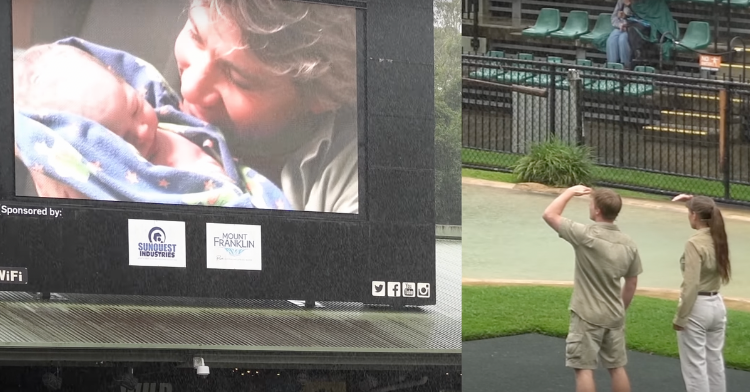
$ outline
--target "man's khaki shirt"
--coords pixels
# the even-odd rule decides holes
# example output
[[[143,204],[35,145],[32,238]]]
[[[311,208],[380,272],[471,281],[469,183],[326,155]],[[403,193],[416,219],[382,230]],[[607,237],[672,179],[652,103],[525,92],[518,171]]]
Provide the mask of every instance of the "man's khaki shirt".
[[[559,229],[559,236],[571,244],[575,251],[575,264],[574,289],[570,304],[570,310],[589,323],[606,328],[615,329],[624,326],[625,311],[621,296],[621,278],[626,277],[634,277],[642,273],[641,260],[636,246],[630,237],[620,231],[616,225],[611,223],[596,223],[585,225],[563,217]]]

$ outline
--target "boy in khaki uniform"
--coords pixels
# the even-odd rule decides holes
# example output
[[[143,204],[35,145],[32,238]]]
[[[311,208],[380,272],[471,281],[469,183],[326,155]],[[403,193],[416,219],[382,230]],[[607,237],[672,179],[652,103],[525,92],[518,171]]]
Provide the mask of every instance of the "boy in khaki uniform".
[[[572,245],[575,251],[575,262],[574,289],[570,304],[571,315],[569,333],[566,342],[566,366],[575,369],[576,375],[577,392],[595,392],[593,373],[601,361],[602,366],[608,369],[612,378],[612,387],[614,392],[630,392],[630,385],[625,368],[627,358],[624,332],[625,312],[633,297],[637,284],[637,276],[643,271],[637,248],[633,241],[613,223],[621,210],[622,202],[619,195],[608,189],[593,190],[584,186],[575,186],[566,190],[549,205],[544,213],[543,218],[561,237]],[[561,216],[566,205],[573,197],[591,194],[590,219],[595,223],[587,225],[575,222]],[[621,278],[625,278],[625,285],[621,288]]]

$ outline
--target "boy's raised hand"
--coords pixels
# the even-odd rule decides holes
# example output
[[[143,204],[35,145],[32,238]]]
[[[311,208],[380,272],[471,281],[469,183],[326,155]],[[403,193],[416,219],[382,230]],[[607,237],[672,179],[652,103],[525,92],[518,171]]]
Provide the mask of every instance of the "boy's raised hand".
[[[588,187],[581,185],[577,185],[569,188],[568,189],[569,192],[573,193],[574,196],[581,196],[589,194],[592,192],[592,189]]]

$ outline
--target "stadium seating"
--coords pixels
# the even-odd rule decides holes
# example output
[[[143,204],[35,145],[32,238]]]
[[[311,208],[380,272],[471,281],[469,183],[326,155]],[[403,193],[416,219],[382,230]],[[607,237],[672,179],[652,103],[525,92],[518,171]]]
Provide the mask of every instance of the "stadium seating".
[[[611,23],[611,13],[601,13],[598,17],[595,24],[594,29],[589,33],[580,36],[580,40],[585,43],[591,43],[605,36],[609,36],[609,35],[614,28]]]
[[[532,69],[528,71],[514,70],[510,70],[499,75],[497,75],[496,80],[503,83],[511,83],[516,84],[524,82],[529,79],[535,76]],[[534,59],[532,54],[525,53],[521,53],[517,56],[519,60],[524,60],[533,61]],[[512,65],[517,68],[529,68],[531,65],[516,63]]]
[[[722,0],[723,3],[727,3],[725,2],[730,1],[730,6],[740,8],[746,8],[750,6],[750,0],[726,0]]]
[[[719,0],[720,5],[726,4],[729,1],[730,6],[734,7],[743,8],[750,6],[750,0]],[[669,3],[681,3],[679,2],[685,3],[689,2],[706,5],[714,5],[716,1],[712,0],[665,0]]]
[[[556,83],[556,87],[560,89],[566,90],[570,88],[569,79],[566,77]],[[593,66],[593,62],[588,59],[577,59],[575,63],[580,66],[591,67]],[[582,80],[582,84],[585,86],[591,84],[592,80],[586,77],[588,71],[581,71]]]
[[[551,66],[541,66],[542,72],[537,71],[527,64],[521,64],[510,61],[510,67],[519,69],[480,68],[470,74],[470,78],[489,80],[509,84],[518,84],[537,87],[551,87]],[[612,93],[619,92],[621,88],[625,96],[638,97],[654,94],[654,87],[652,78],[643,75],[639,75],[624,84],[618,79],[615,73],[603,73],[609,80],[592,79],[590,70],[580,70],[584,90],[594,93]],[[553,56],[547,56],[547,63],[558,65],[558,72],[555,77],[555,88],[567,91],[571,86],[567,75],[563,75],[560,70],[565,68],[566,63],[561,57]],[[656,68],[649,66],[637,66],[633,71],[643,74],[656,74]],[[585,67],[595,67],[594,63],[589,59],[577,59],[574,64]],[[486,56],[497,58],[506,58],[510,57],[503,51],[489,51]],[[623,64],[613,63],[607,63],[603,68],[620,70],[624,69]],[[533,54],[521,53],[516,57],[521,60],[534,61]],[[522,68],[531,68],[526,71]]]
[[[585,34],[589,31],[589,14],[585,11],[571,11],[566,21],[565,25],[561,30],[551,33],[549,37],[560,39],[574,40]]]
[[[591,84],[584,85],[584,89],[588,91],[604,93],[605,92],[612,92],[620,89],[621,85],[621,82],[616,80],[611,80],[593,80]],[[622,70],[624,69],[624,65],[617,63],[606,63],[606,69]],[[604,75],[609,78],[615,79],[618,75],[611,73]]]
[[[654,87],[651,78],[642,76],[639,76],[635,78],[639,82],[633,82],[626,85],[623,90],[624,94],[630,96],[638,96],[649,95],[653,93]],[[636,66],[634,70],[635,72],[646,73],[650,73],[655,74],[656,72],[655,68],[648,66]]]
[[[468,74],[470,77],[475,79],[494,80],[496,79],[497,75],[502,74],[504,71],[498,68],[480,68]],[[504,51],[491,51],[487,53],[489,57],[502,58],[506,57]]]
[[[536,21],[535,25],[522,31],[522,35],[533,37],[546,37],[551,33],[560,30],[561,24],[560,13],[558,9],[546,8],[542,8]]]
[[[551,73],[542,73],[528,80],[527,84],[538,87],[546,87],[550,85],[552,78]],[[551,56],[547,58],[547,63],[562,64],[563,62],[562,58],[558,57]],[[552,71],[552,67],[542,67],[546,71]],[[561,76],[556,76],[556,80],[559,80],[565,77]]]
[[[703,49],[708,47],[711,42],[711,36],[710,27],[707,22],[695,21],[691,21],[688,25],[688,27],[677,48],[678,51],[694,51]]]

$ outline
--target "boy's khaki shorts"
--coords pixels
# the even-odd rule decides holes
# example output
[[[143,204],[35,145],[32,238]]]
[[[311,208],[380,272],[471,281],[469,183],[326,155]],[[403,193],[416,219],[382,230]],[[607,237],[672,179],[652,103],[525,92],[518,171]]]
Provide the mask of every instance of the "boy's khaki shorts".
[[[627,355],[625,341],[624,327],[616,329],[609,329],[591,324],[581,319],[575,313],[571,312],[569,331],[566,341],[566,367],[577,369],[596,369],[601,358],[601,366],[608,369],[623,367],[627,364]]]

